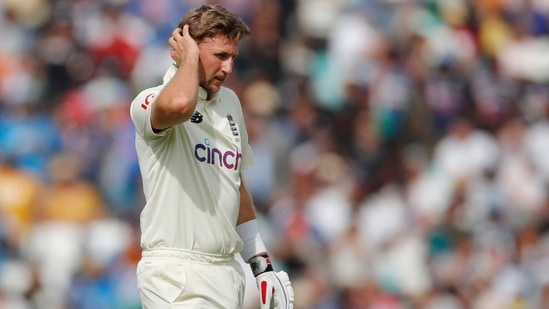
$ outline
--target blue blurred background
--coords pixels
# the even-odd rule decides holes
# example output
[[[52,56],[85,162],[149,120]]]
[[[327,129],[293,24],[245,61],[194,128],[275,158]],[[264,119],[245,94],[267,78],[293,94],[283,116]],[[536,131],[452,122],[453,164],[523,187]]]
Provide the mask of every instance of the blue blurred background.
[[[296,309],[410,309],[542,309],[549,301],[549,0],[227,0],[219,2],[243,17],[253,29],[252,37],[242,42],[234,74],[226,83],[240,95],[257,164],[244,174],[258,210],[262,231],[277,267],[290,273],[296,294]],[[128,105],[139,90],[158,84],[170,63],[167,39],[186,10],[206,2],[194,0],[3,0],[0,4],[0,307],[7,309],[140,309],[134,270],[140,254],[138,217],[144,203],[133,141],[134,134]],[[252,277],[246,306],[257,309]]]

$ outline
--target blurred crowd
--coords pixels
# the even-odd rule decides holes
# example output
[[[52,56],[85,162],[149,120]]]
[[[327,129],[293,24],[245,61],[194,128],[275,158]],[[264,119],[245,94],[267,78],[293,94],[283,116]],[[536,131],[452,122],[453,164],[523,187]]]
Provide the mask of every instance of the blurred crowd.
[[[227,83],[241,98],[257,163],[244,176],[256,204],[264,238],[278,268],[289,272],[296,294],[296,309],[549,309],[549,0],[216,0],[247,20],[253,35],[241,43],[235,71]],[[144,204],[134,146],[134,131],[129,115],[129,103],[141,89],[158,84],[171,62],[166,39],[187,9],[210,1],[191,0],[1,0],[0,5],[0,308],[10,309],[140,309],[134,270],[139,257],[139,214]],[[248,308],[258,308],[252,296]]]

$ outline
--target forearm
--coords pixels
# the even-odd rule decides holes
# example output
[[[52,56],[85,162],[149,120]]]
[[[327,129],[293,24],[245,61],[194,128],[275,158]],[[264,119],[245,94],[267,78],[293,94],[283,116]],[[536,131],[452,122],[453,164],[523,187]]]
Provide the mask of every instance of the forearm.
[[[170,127],[187,120],[191,117],[195,110],[198,99],[198,90],[199,86],[198,75],[198,60],[190,59],[181,64],[174,76],[165,86],[158,96],[154,103],[151,118],[152,127],[158,130],[162,130]]]
[[[251,220],[256,219],[255,207],[254,206],[253,201],[242,180],[240,187],[240,204],[239,213],[237,221],[237,226]]]
[[[244,247],[241,254],[246,263],[253,257],[257,255],[265,255],[267,251],[259,232],[256,218],[255,209],[252,199],[243,182],[241,183],[240,190],[240,207],[236,230],[244,243]]]
[[[185,25],[183,29],[179,28],[174,29],[170,38],[169,42],[171,49],[171,56],[175,63],[177,70],[174,76],[164,87],[155,101],[152,108],[151,123],[152,127],[157,130],[162,130],[188,120],[193,114],[198,100],[199,74],[200,63],[199,59],[200,55],[200,50],[197,44],[189,33],[189,26]]]

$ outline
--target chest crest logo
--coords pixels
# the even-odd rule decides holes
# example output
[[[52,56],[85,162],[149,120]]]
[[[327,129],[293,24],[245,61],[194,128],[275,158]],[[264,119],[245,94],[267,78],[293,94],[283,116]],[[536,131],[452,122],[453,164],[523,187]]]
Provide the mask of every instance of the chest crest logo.
[[[235,122],[232,116],[233,115],[227,114],[227,119],[228,119],[232,134],[236,137],[239,136],[238,128],[237,127]]]
[[[227,116],[226,116],[228,120],[232,135],[237,138],[238,141],[239,139],[239,133],[238,128],[231,114],[227,114]]]

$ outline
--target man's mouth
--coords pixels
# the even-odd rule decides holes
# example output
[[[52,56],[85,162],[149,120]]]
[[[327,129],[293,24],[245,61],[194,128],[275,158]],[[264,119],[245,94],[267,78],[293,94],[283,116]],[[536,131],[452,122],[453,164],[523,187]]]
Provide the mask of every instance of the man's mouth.
[[[221,77],[214,77],[212,81],[213,83],[214,84],[218,86],[219,86],[224,82],[225,78]]]

